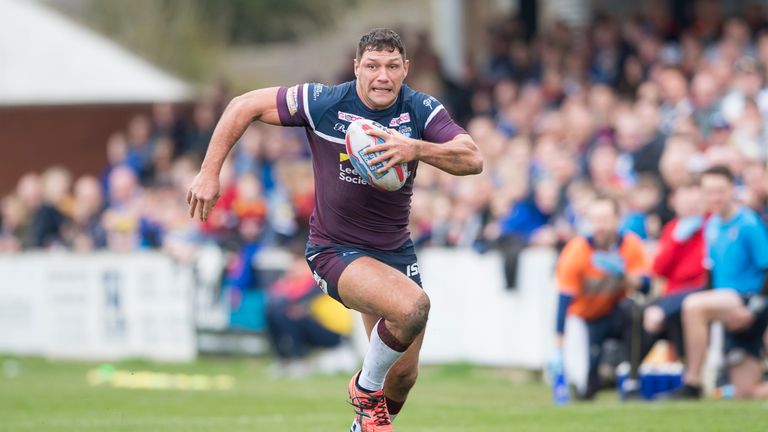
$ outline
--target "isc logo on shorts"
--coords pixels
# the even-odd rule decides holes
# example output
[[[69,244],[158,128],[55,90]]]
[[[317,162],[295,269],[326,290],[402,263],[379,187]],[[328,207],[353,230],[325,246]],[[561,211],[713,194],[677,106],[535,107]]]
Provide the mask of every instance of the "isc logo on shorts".
[[[406,276],[410,277],[415,276],[419,274],[419,267],[418,263],[413,263],[415,264],[408,265],[406,268]]]

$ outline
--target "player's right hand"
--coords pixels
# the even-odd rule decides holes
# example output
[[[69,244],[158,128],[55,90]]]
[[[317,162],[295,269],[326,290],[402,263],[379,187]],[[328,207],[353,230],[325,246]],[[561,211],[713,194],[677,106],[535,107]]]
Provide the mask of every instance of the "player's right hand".
[[[211,174],[201,171],[194,179],[188,191],[186,199],[189,206],[189,212],[190,218],[194,218],[197,211],[201,221],[207,221],[209,213],[216,203],[220,195],[219,175],[215,174]]]

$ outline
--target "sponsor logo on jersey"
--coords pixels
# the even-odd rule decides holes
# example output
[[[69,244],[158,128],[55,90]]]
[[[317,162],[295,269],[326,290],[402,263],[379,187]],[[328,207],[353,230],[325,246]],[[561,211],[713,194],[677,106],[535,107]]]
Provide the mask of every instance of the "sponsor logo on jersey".
[[[435,100],[435,99],[431,97],[428,98],[423,100],[423,105],[431,109],[432,111],[433,107],[432,105]]]
[[[345,155],[340,154],[339,173],[339,180],[349,183],[360,185],[367,185],[368,183],[367,179],[361,177],[355,169],[351,165],[351,161],[344,164],[343,162],[350,160],[348,155],[344,154]]]
[[[337,131],[341,132],[345,134],[346,134],[346,126],[342,123],[336,123],[334,126],[334,130]]]
[[[392,127],[399,126],[400,124],[407,123],[411,121],[409,113],[402,113],[399,117],[395,117],[390,121],[389,126]]]
[[[338,119],[348,122],[352,122],[359,119],[360,119],[364,118],[353,114],[352,114],[340,111],[338,111]]]
[[[408,137],[411,137],[412,133],[412,128],[409,126],[401,126],[398,128],[398,132]]]
[[[296,114],[298,110],[298,85],[288,88],[286,95],[286,102],[289,113],[292,116]]]
[[[323,91],[325,86],[322,84],[316,84],[314,85],[313,96],[313,101],[317,101],[317,100],[319,96],[322,92]]]

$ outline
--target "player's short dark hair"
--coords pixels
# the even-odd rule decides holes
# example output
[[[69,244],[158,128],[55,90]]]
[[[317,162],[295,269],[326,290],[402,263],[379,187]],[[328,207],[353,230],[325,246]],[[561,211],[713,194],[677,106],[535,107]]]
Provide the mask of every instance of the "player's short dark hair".
[[[701,174],[701,178],[709,175],[720,176],[725,178],[732,184],[736,181],[733,174],[729,168],[723,165],[716,165],[707,169]]]
[[[382,51],[399,52],[405,60],[406,56],[406,49],[399,35],[393,30],[385,28],[376,28],[363,35],[359,41],[355,57],[359,60],[366,51]]]

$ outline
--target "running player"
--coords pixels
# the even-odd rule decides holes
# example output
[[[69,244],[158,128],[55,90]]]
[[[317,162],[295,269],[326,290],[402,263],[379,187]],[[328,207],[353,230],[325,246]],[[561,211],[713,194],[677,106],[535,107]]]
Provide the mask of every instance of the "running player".
[[[454,175],[480,174],[483,163],[474,141],[464,130],[453,122],[441,103],[431,96],[413,90],[403,83],[409,68],[405,47],[396,33],[388,29],[374,29],[360,38],[354,63],[355,81],[333,86],[312,83],[256,90],[234,98],[223,114],[215,130],[200,172],[194,180],[187,195],[191,216],[206,220],[219,195],[219,173],[225,158],[236,141],[251,122],[257,120],[270,124],[305,128],[312,153],[316,188],[316,199],[306,254],[307,260],[320,287],[329,295],[347,307],[361,312],[371,342],[361,369],[350,381],[349,392],[356,416],[351,430],[367,432],[392,432],[391,421],[401,408],[417,378],[419,353],[430,307],[429,299],[422,289],[414,247],[407,229],[413,182],[419,160]],[[344,139],[347,126],[357,118],[367,118],[389,127],[389,134],[374,129],[368,133],[382,137],[385,142],[367,149],[369,153],[383,151],[370,164],[383,163],[382,172],[403,161],[408,164],[410,176],[402,189],[394,192],[382,192],[368,185],[355,171],[346,157]]]

